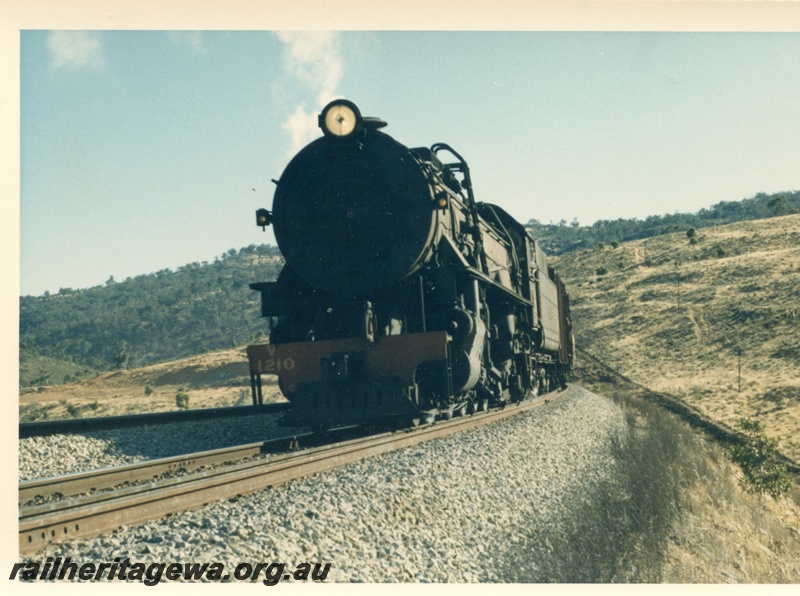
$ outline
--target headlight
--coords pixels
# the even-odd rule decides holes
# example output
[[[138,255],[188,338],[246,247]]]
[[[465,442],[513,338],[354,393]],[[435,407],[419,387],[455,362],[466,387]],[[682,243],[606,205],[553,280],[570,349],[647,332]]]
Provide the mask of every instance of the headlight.
[[[347,100],[334,100],[325,107],[319,117],[319,125],[326,136],[347,137],[355,133],[360,127],[363,120],[357,107],[351,102]]]

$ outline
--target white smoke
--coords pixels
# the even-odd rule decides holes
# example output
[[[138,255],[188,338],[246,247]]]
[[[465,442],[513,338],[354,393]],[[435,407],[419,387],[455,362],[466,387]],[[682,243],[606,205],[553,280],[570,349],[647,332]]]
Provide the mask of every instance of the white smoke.
[[[291,137],[292,143],[290,154],[295,154],[300,148],[321,134],[317,125],[317,115],[328,102],[337,97],[336,89],[340,82],[343,74],[343,63],[340,46],[340,36],[339,32],[322,31],[320,32],[280,32],[276,34],[284,45],[284,63],[287,74],[301,84],[306,89],[305,96],[312,95],[314,104],[309,106],[307,101],[301,101],[294,109],[282,126]]]

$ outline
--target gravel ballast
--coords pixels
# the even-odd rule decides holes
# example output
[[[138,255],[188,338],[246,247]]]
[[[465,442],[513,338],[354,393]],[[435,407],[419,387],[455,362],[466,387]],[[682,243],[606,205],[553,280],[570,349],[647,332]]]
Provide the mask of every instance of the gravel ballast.
[[[228,573],[239,563],[284,562],[290,571],[301,562],[331,564],[327,582],[459,582],[504,581],[506,562],[520,557],[507,557],[533,534],[552,535],[569,526],[571,515],[598,484],[615,472],[613,443],[626,433],[625,413],[610,401],[574,385],[562,399],[498,423],[369,459],[273,488],[138,526],[123,528],[109,535],[52,546],[33,557],[64,556],[80,563],[129,558],[131,562],[224,563]],[[548,551],[545,540],[540,552],[529,553],[530,576],[536,580],[536,560],[559,555]]]
[[[310,431],[306,428],[278,426],[279,415],[254,415],[242,417],[151,425],[139,427],[97,431],[81,434],[24,438],[19,441],[19,480],[27,480],[69,474],[195,452],[266,440]]]

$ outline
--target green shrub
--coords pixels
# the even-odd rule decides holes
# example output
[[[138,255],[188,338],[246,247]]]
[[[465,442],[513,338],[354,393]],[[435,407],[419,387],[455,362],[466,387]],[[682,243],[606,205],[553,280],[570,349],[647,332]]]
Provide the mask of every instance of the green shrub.
[[[598,276],[602,276],[608,273],[608,271],[606,267],[599,267],[596,269],[596,273]]]
[[[151,386],[147,385],[144,390],[144,394],[145,396],[149,396],[153,394],[154,391],[153,390]]]
[[[186,393],[180,392],[176,394],[176,404],[179,409],[189,409],[189,397]]]
[[[96,412],[100,407],[100,403],[96,400],[90,403],[79,405],[75,405],[71,404],[65,400],[60,400],[60,404],[65,405],[67,414],[71,418],[78,418],[83,417],[84,412],[89,411]]]
[[[745,486],[752,492],[770,494],[773,498],[778,499],[790,490],[791,484],[787,474],[785,466],[774,460],[777,453],[777,440],[766,436],[764,432],[764,426],[762,422],[751,418],[741,418],[737,425],[741,429],[744,436],[742,442],[732,447],[731,452],[732,459],[740,466],[745,476]]]

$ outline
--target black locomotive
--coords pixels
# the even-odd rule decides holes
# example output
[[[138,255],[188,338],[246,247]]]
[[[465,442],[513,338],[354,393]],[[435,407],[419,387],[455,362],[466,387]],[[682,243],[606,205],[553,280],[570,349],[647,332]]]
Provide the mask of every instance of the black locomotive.
[[[277,184],[272,210],[258,209],[257,225],[272,225],[286,264],[276,282],[250,284],[262,294],[262,315],[271,319],[270,343],[247,347],[254,403],[262,403],[261,374],[277,374],[282,392],[293,405],[291,418],[319,428],[352,423],[414,422],[478,411],[564,386],[575,356],[567,292],[538,244],[523,227],[499,206],[475,202],[468,165],[458,153],[442,142],[429,148],[408,148],[379,130],[387,124],[382,119],[362,117],[354,103],[339,99],[327,105],[318,118],[324,136],[309,144],[290,161]],[[445,164],[443,154],[456,160]]]

